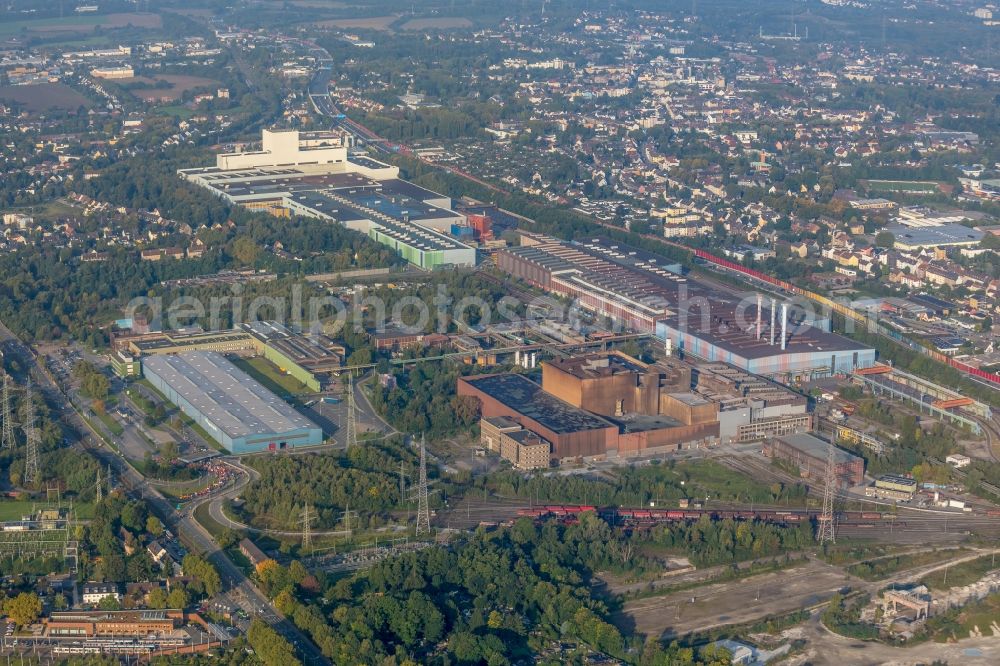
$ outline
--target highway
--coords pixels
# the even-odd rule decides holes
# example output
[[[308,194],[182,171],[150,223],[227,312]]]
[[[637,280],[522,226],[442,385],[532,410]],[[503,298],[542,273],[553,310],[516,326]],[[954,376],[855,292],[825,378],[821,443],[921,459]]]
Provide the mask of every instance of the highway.
[[[313,643],[275,608],[266,597],[225,554],[211,536],[192,516],[197,505],[214,497],[201,498],[181,513],[135,469],[120,456],[106,446],[97,434],[72,406],[53,379],[36,361],[35,355],[0,321],[0,345],[5,355],[15,357],[27,371],[53,411],[63,422],[66,439],[93,457],[104,467],[110,465],[117,480],[131,495],[144,500],[150,508],[189,550],[205,556],[218,570],[224,589],[247,600],[255,615],[267,622],[295,646],[306,663],[330,664]],[[224,495],[237,494],[242,487],[237,480],[234,485],[220,492]]]

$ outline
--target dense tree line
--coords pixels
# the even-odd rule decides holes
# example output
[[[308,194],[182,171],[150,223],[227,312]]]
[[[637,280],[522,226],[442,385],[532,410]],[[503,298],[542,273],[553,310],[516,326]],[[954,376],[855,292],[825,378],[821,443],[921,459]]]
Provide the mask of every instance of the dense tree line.
[[[670,526],[658,526],[651,531],[650,538],[653,543],[688,554],[691,560],[699,566],[711,566],[801,550],[814,544],[813,526],[809,521],[788,527],[753,521],[735,521],[731,519],[713,521],[707,516],[703,516],[698,521]]]
[[[646,507],[652,501],[661,507],[682,498],[711,496],[722,501],[753,502],[765,504],[791,503],[798,504],[804,500],[807,490],[805,485],[764,484],[737,474],[712,461],[701,461],[696,465],[676,465],[672,461],[637,467],[625,467],[615,470],[615,478],[550,475],[529,476],[513,471],[497,472],[480,481],[484,487],[504,497],[515,497],[553,503],[578,503],[602,506]]]
[[[378,385],[374,386],[370,401],[374,409],[386,418],[392,426],[406,433],[421,433],[431,437],[445,436],[469,430],[478,422],[479,408],[477,400],[456,394],[456,383],[459,377],[474,371],[475,367],[441,360],[414,364],[405,372],[396,372],[396,385],[392,389]],[[429,353],[436,353],[443,350],[433,350]]]
[[[254,618],[247,634],[247,640],[260,660],[265,664],[279,664],[291,666],[296,666],[302,663],[296,657],[292,646],[276,631],[258,618]]]
[[[607,620],[607,606],[591,596],[589,583],[594,570],[619,558],[619,538],[606,523],[592,514],[585,514],[578,525],[536,524],[526,519],[491,533],[481,530],[448,548],[435,547],[390,558],[347,578],[322,580],[322,596],[312,591],[312,581],[293,582],[297,576],[287,575],[284,588],[268,590],[279,609],[303,629],[335,664],[445,664],[468,663],[503,665],[537,657],[558,641],[579,644],[578,657],[593,651],[634,663],[656,666],[671,664],[728,663],[728,654],[707,652],[698,658],[695,651],[649,643],[648,647],[626,637]],[[555,659],[540,657],[543,663],[556,663]]]
[[[148,512],[145,502],[129,500],[119,493],[112,493],[96,505],[94,517],[86,529],[80,556],[80,579],[121,583],[127,581],[140,582],[154,579],[153,563],[143,547],[136,548],[132,556],[127,556],[121,537],[123,533],[130,543],[137,544],[146,527]]]
[[[338,529],[343,513],[348,507],[360,515],[362,527],[379,525],[388,513],[404,504],[400,497],[399,472],[401,462],[407,478],[416,479],[417,458],[412,450],[397,442],[375,441],[342,452],[289,456],[252,458],[247,460],[262,476],[244,491],[241,511],[255,524],[265,524],[278,528],[295,529],[305,503],[311,504],[318,517],[313,527],[324,529]]]

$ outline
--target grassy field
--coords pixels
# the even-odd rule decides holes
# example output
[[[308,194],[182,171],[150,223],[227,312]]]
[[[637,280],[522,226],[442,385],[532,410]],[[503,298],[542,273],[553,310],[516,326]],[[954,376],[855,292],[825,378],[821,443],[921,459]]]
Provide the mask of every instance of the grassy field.
[[[707,494],[717,498],[758,496],[769,494],[772,485],[749,477],[742,473],[710,460],[684,462],[673,469],[685,479],[685,486],[690,497],[698,497]],[[802,505],[804,500],[798,498],[792,503]]]
[[[254,357],[246,359],[238,358],[233,360],[234,364],[276,394],[283,396],[292,396],[309,392],[308,388],[294,377],[284,374],[272,363],[261,357]]]
[[[80,15],[56,18],[14,21],[0,23],[0,39],[17,35],[23,31],[44,36],[65,33],[89,33],[99,26],[103,29],[123,28],[129,26],[144,28],[158,28],[162,26],[161,17],[157,14],[116,13],[103,15]]]
[[[42,83],[30,85],[6,86],[0,87],[0,100],[22,105],[30,111],[45,111],[50,109],[75,110],[82,106],[90,109],[92,105],[90,100],[67,85],[60,83]]]
[[[461,17],[443,17],[439,18],[425,18],[411,19],[399,27],[403,30],[410,30],[414,31],[439,29],[443,30],[450,29],[470,28],[474,25],[469,19]]]
[[[210,89],[214,91],[222,83],[218,80],[197,76],[164,74],[156,76],[153,82],[162,80],[170,84],[170,88],[159,88],[153,87],[132,89],[128,91],[134,96],[148,102],[167,100],[175,101],[181,98],[185,91],[199,89]],[[126,78],[125,83],[130,82]]]
[[[191,118],[194,114],[193,110],[181,105],[173,105],[160,107],[156,110],[156,114],[173,116],[179,119],[184,120]]]
[[[921,579],[921,583],[934,590],[945,590],[950,588],[963,586],[976,582],[999,565],[992,555],[988,555],[952,566],[945,570],[935,572]],[[947,576],[947,584],[945,584],[945,576]]]
[[[382,30],[389,30],[391,25],[398,19],[398,16],[386,16],[365,18],[339,19],[326,20],[315,23],[316,27],[325,28],[361,29]]]
[[[119,436],[123,434],[124,430],[123,426],[116,420],[108,414],[94,411],[97,417],[115,436]]]
[[[954,549],[945,549],[883,557],[864,561],[848,566],[846,570],[850,574],[868,581],[878,580],[900,571],[947,560],[959,556],[961,552]]]
[[[45,502],[38,502],[15,500],[0,501],[0,521],[14,521],[21,520],[22,516],[30,515],[33,509],[40,509],[51,505]],[[77,519],[88,519],[93,518],[94,508],[92,503],[74,502],[73,507]],[[67,501],[64,505],[69,506]]]
[[[938,190],[938,185],[936,182],[920,181],[900,181],[878,180],[867,181],[868,189],[873,191],[888,192],[904,192],[909,193],[932,194]]]
[[[209,503],[207,502],[197,507],[193,514],[195,520],[199,523],[214,537],[218,537],[222,532],[224,527],[211,518],[209,514]]]

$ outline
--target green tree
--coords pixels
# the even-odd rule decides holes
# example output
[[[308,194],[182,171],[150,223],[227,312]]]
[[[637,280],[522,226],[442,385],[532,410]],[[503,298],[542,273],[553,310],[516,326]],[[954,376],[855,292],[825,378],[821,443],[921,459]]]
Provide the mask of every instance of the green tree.
[[[232,254],[234,258],[242,264],[248,266],[253,266],[257,261],[260,255],[260,248],[254,240],[247,236],[240,236],[235,239],[232,245]]]
[[[158,539],[163,534],[164,530],[162,523],[156,516],[150,515],[146,521],[146,531]]]
[[[33,593],[22,592],[15,597],[6,599],[3,605],[3,609],[5,613],[13,622],[19,626],[23,626],[34,622],[39,616],[42,610],[42,603],[37,594]]]
[[[174,609],[182,609],[186,608],[189,602],[188,596],[186,591],[181,585],[176,585],[167,596],[166,602],[168,607]]]
[[[291,645],[279,634],[272,628],[260,620],[255,618],[252,622],[247,634],[248,641],[260,660],[265,664],[270,664],[286,666],[299,666],[301,663],[297,658]]]
[[[150,608],[157,609],[163,609],[167,607],[168,603],[168,594],[161,588],[154,588],[148,595],[147,602]]]
[[[97,604],[97,609],[108,611],[115,611],[121,609],[121,605],[118,599],[112,595],[108,595],[101,598]]]
[[[875,237],[875,243],[877,247],[892,248],[895,243],[895,237],[891,232],[885,231],[880,231]]]

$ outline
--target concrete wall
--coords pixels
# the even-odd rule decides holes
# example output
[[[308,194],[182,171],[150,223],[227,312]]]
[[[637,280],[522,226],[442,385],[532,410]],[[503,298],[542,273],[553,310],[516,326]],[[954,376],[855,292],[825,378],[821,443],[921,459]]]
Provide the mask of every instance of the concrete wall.
[[[686,425],[702,424],[717,421],[718,413],[718,407],[717,403],[702,401],[693,404],[671,394],[665,393],[660,395],[660,405],[661,413],[674,419]]]
[[[645,373],[621,371],[601,377],[583,378],[544,362],[542,384],[545,391],[575,406],[603,416],[614,416],[626,413],[637,413],[655,415],[659,413],[659,373],[655,368]]]
[[[690,425],[639,432],[623,434],[618,437],[618,455],[624,457],[657,453],[667,453],[699,447],[718,440],[719,432],[719,422]]]
[[[295,378],[311,390],[317,392],[321,390],[320,381],[313,373],[299,365],[293,360],[284,354],[269,345],[265,344],[263,348],[263,355],[265,359],[269,361],[288,374]]]

